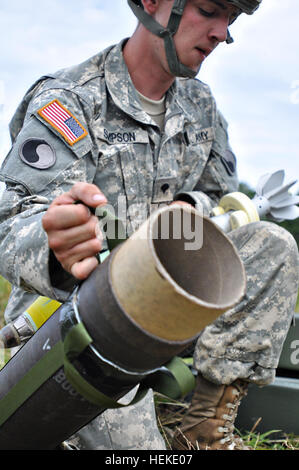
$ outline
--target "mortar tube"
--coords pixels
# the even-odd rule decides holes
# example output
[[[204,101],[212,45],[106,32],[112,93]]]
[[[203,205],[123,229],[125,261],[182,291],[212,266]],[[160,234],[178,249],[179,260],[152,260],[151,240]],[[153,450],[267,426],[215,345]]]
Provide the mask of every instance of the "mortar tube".
[[[60,366],[47,377],[42,385],[27,398],[8,418],[0,427],[0,450],[54,450],[63,442],[105,410],[105,406],[101,407],[87,401],[66,378],[64,367]],[[107,324],[100,308],[97,312],[97,321],[93,328],[105,332],[109,327],[112,336],[104,343],[97,355],[89,346],[74,362],[76,369],[95,387],[105,395],[117,401],[148,376],[151,371],[148,365],[162,365],[187,346],[188,342],[181,343],[175,347],[156,338],[148,337],[146,332],[139,330],[130,338],[132,325],[127,317],[119,329],[115,329]],[[1,403],[13,389],[36,365],[49,352],[53,350],[70,329],[77,324],[78,318],[73,305],[73,297],[57,311],[52,316],[18,352],[0,372],[0,408],[2,417]],[[135,336],[139,336],[140,343],[152,343],[155,348],[154,360],[137,347],[139,358],[138,365],[145,364],[137,371],[134,363],[131,371],[122,366],[122,358],[118,355],[111,357],[111,348],[115,347],[121,354],[127,349],[128,355],[125,366],[131,364],[131,358],[136,356]],[[98,274],[103,282],[110,264],[108,260],[98,268]],[[102,299],[102,306],[109,304],[109,296]],[[84,317],[88,311],[84,308]],[[16,400],[13,394],[11,400]]]
[[[151,237],[153,225],[159,221],[160,212],[140,230],[145,230],[149,237],[137,236],[127,245],[128,241],[113,251],[104,263],[100,265],[60,309],[56,311],[0,372],[0,450],[52,450],[108,408],[86,399],[66,377],[59,345],[81,320],[93,342],[72,360],[77,371],[97,390],[116,401],[126,394],[158,367],[163,365],[193,342],[202,328],[229,305],[239,300],[244,288],[243,267],[231,244],[212,223],[205,223],[207,236],[201,253],[185,255],[181,241],[173,240],[153,241]],[[144,301],[136,310],[131,298],[128,304],[128,310],[124,308],[123,285],[119,286],[116,266],[120,268],[119,275],[128,277],[126,272],[133,272],[136,246],[142,247],[143,253],[148,253],[149,267],[139,275],[134,270],[133,285],[139,279],[140,285],[135,284],[136,294],[141,290]],[[160,289],[162,307],[153,312],[152,298],[157,296],[156,285],[159,280],[166,289]],[[231,282],[227,283],[220,276],[225,272],[226,279],[228,274],[227,259],[234,270]],[[215,281],[209,292],[205,293],[209,276],[215,276]],[[142,292],[142,279],[150,273],[151,281]],[[35,389],[31,386],[39,380],[43,380]],[[57,351],[56,361],[52,361],[52,353]],[[152,312],[154,321],[150,321],[148,312]],[[190,325],[182,330],[182,322]],[[132,248],[133,252],[128,261],[128,254]],[[170,329],[172,338],[167,337]],[[168,304],[168,311],[163,311]],[[146,317],[142,318],[143,309]],[[232,283],[232,289],[227,292]],[[206,296],[203,300],[200,295]]]

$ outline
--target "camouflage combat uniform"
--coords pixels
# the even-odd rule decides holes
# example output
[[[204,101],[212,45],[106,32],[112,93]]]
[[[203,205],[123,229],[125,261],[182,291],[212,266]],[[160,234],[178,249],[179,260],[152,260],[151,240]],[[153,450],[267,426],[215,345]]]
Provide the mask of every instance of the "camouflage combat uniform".
[[[1,218],[1,274],[13,284],[14,289],[6,311],[6,322],[18,316],[38,293],[64,302],[76,281],[64,272],[52,269],[47,239],[41,223],[42,216],[54,198],[68,190],[75,182],[84,181],[98,185],[116,211],[119,199],[126,202],[126,217],[128,236],[155,209],[172,201],[176,191],[201,191],[204,213],[208,215],[221,196],[238,188],[235,158],[229,146],[226,122],[218,110],[209,88],[199,80],[177,79],[167,93],[165,126],[162,132],[142,108],[122,56],[123,41],[78,66],[44,77],[32,87],[18,109],[11,124],[13,146],[2,167],[1,178],[6,184],[0,210]],[[296,244],[290,234],[273,224],[261,222],[234,231],[230,235],[237,247],[245,265],[248,281],[247,295],[239,305],[201,333],[195,353],[195,364],[208,379],[222,383],[229,382],[239,377],[261,384],[266,384],[273,379],[283,341],[289,328],[294,308],[298,282],[298,257]],[[43,112],[54,102],[60,111],[65,111],[68,129],[72,128],[74,136],[71,142],[65,132],[44,117]],[[150,438],[146,431],[140,434],[140,446],[151,449]],[[32,149],[38,146],[40,151],[32,159]],[[116,423],[120,412],[111,411]],[[127,448],[133,448],[134,443],[128,441]]]

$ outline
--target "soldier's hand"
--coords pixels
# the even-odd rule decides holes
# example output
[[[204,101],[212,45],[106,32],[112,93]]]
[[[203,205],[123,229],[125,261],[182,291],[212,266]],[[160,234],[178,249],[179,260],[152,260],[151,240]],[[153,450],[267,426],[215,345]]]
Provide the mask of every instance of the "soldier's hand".
[[[47,234],[49,246],[64,269],[78,279],[82,280],[86,279],[93,270],[97,267],[98,263],[96,255],[101,249],[102,245],[102,235],[98,227],[98,220],[96,216],[93,216],[87,206],[94,208],[108,204],[106,199],[96,185],[85,183],[76,183],[69,192],[63,194],[55,199],[45,214],[42,220],[43,227]],[[73,204],[79,201],[83,204]]]

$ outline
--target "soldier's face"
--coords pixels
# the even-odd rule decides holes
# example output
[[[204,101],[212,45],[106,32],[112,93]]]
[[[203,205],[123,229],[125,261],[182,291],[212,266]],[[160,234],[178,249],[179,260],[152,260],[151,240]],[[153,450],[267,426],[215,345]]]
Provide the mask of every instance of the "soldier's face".
[[[218,44],[226,40],[227,36],[227,31],[231,18],[236,14],[237,9],[225,0],[188,0],[181,20],[179,28],[174,38],[177,52],[180,62],[197,72],[202,63],[211,52],[216,48]],[[172,1],[166,1],[164,5],[164,14],[167,16],[159,20],[166,25],[168,21],[167,14],[167,8],[170,15],[170,13],[173,3]]]

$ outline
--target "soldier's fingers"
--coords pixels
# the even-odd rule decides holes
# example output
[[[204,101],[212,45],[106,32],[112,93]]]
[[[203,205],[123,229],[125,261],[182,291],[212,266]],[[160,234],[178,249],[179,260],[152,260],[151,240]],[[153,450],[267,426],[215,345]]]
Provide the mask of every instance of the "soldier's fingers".
[[[56,206],[63,205],[67,205],[72,204],[75,202],[76,202],[69,192],[67,192],[55,198],[50,206],[50,208]]]
[[[69,193],[70,197],[75,201],[81,201],[88,206],[95,208],[101,205],[107,204],[107,200],[103,193],[99,189],[96,185],[87,183],[77,183],[70,189]]]
[[[68,204],[72,204],[78,201],[81,201],[88,206],[95,208],[100,205],[107,204],[107,199],[97,186],[93,184],[81,182],[78,182],[67,192],[55,198],[50,207]]]
[[[69,205],[56,205],[50,206],[45,214],[42,219],[43,228],[47,232],[67,229],[73,227],[82,225],[87,223],[91,216],[90,210],[82,204],[73,204]]]
[[[93,257],[101,251],[102,246],[100,240],[96,239],[89,240],[83,243],[79,244],[75,246],[69,250],[65,250],[64,252],[54,252],[56,257],[64,269],[69,272],[72,272],[72,266],[77,263],[82,261],[87,258]]]
[[[186,206],[186,205],[190,207],[194,207],[189,203],[184,201],[177,200],[172,202],[171,201],[170,206],[175,205]]]
[[[95,257],[91,257],[83,260],[74,264],[73,265],[71,269],[71,274],[76,278],[80,280],[85,280],[94,270],[98,265],[98,261]]]
[[[98,220],[95,216],[91,216],[87,223],[74,227],[68,229],[58,230],[52,231],[48,233],[48,242],[49,246],[53,251],[58,252],[62,252],[70,249],[79,244],[94,238],[103,239],[100,233],[98,226]]]

